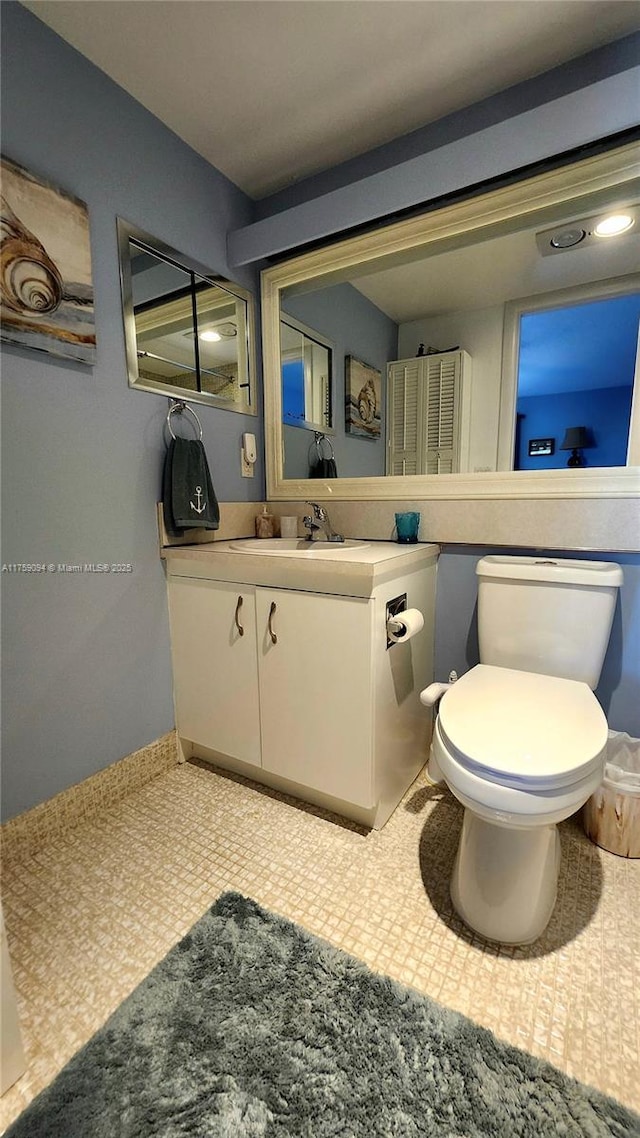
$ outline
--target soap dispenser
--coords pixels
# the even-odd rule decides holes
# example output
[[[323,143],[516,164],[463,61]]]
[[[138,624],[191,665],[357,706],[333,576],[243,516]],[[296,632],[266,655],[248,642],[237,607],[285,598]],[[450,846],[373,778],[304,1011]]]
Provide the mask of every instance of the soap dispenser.
[[[275,534],[275,519],[274,515],[268,512],[267,506],[265,503],[261,514],[256,515],[255,520],[255,530],[257,538],[273,538]]]

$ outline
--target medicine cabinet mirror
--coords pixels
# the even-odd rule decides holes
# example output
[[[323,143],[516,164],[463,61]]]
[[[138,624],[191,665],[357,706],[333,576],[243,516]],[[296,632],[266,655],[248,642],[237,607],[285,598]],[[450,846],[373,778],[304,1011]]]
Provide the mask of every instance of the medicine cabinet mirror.
[[[318,333],[283,313],[280,324],[280,346],[282,366],[282,391],[283,423],[287,426],[301,428],[326,434],[333,433],[333,403],[332,384],[333,344]]]
[[[137,389],[166,394],[243,413],[255,413],[254,403],[255,369],[254,348],[255,340],[253,298],[247,290],[212,273],[151,236],[118,218],[118,233],[124,321],[129,384]]]
[[[282,261],[262,273],[262,287],[268,496],[278,500],[310,497],[306,451],[294,444],[283,405],[282,370],[287,350],[281,320],[298,321],[333,344],[334,449],[338,477],[325,484],[314,479],[313,496],[337,499],[635,497],[640,491],[640,380],[638,372],[638,313],[640,309],[640,146],[631,144]],[[381,374],[382,429],[380,439],[358,437],[345,428],[345,357],[363,359]],[[431,436],[440,432],[440,447],[446,430],[459,434],[454,464],[434,460]],[[577,427],[586,428],[591,447],[580,454],[582,467],[567,465],[572,453],[563,446]],[[613,213],[626,214],[631,221],[618,236],[599,236],[598,222]],[[618,416],[616,445],[604,446],[615,404]],[[582,325],[563,326],[573,309],[582,309]],[[624,308],[626,324],[623,337],[617,313]],[[418,460],[431,447],[429,465]]]

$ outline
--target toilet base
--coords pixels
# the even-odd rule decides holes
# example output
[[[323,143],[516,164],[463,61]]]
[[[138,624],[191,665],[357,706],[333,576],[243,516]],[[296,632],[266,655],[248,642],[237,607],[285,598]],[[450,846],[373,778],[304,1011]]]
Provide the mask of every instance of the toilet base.
[[[560,857],[560,841],[556,825],[545,825],[528,828],[511,828],[491,823],[465,809],[463,825],[451,882],[451,899],[458,914],[471,929],[487,939],[509,944],[529,944],[540,936],[549,922],[556,902]]]

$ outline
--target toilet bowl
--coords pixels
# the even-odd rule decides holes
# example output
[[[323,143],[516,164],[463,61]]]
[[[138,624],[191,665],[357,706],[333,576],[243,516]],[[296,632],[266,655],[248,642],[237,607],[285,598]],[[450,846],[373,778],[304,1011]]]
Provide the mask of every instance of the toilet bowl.
[[[477,562],[479,664],[453,683],[429,685],[419,697],[428,708],[440,701],[428,770],[433,781],[445,780],[466,811],[451,883],[451,898],[458,913],[473,930],[489,939],[513,944],[533,942],[544,930],[555,905],[560,860],[557,824],[580,808],[600,784],[604,770],[608,723],[593,692],[600,678],[623,574],[616,563],[541,556],[490,555]]]
[[[578,810],[602,782],[607,740],[607,720],[589,686],[585,682],[480,663],[459,679],[442,697],[433,735],[429,773],[434,781],[444,780],[466,810],[451,885],[452,904],[467,925],[487,939],[523,945],[537,939],[547,925],[555,904],[559,866],[558,823]]]

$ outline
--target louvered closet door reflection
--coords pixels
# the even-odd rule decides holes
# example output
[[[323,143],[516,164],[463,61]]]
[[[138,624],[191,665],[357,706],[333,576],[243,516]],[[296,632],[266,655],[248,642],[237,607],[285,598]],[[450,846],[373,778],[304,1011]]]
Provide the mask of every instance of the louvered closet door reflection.
[[[390,363],[388,375],[388,413],[389,417],[387,473],[393,475],[409,475],[421,472],[419,451],[420,437],[419,424],[422,418],[421,373],[421,359]]]
[[[459,469],[458,455],[459,415],[459,382],[460,376],[459,355],[444,354],[440,356],[425,357],[425,414],[423,420],[423,448],[424,460],[423,473],[431,474],[452,473]]]
[[[460,470],[459,438],[460,400],[462,373],[460,352],[453,352],[390,363],[388,371],[388,396],[389,420],[387,473],[396,475],[453,473]]]

